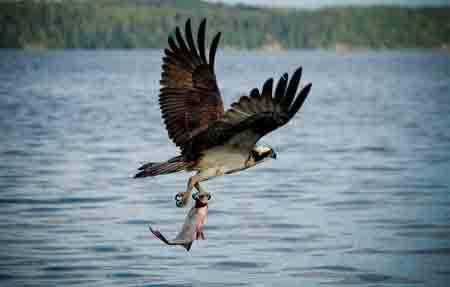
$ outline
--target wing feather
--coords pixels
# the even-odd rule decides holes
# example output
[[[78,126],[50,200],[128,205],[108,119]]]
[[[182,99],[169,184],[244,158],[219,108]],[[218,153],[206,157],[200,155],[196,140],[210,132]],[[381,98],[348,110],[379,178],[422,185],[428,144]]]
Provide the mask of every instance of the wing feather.
[[[197,39],[199,51],[201,59],[204,63],[206,63],[205,48],[205,33],[206,19],[203,19],[199,27],[198,36],[198,41]]]
[[[159,101],[163,119],[169,136],[184,153],[185,147],[194,136],[203,130],[207,129],[212,123],[221,118],[224,112],[223,103],[217,84],[214,69],[214,59],[220,37],[220,32],[213,39],[209,53],[209,64],[206,58],[205,41],[206,18],[201,23],[198,32],[196,44],[193,38],[190,19],[185,24],[184,38],[179,26],[175,30],[175,35],[168,38],[168,48],[164,52],[160,84],[161,85]]]
[[[283,74],[283,75],[278,82],[275,93],[275,95],[274,99],[275,103],[280,103],[285,94],[286,90],[286,87],[288,78],[288,74],[287,73]]]
[[[189,47],[190,50],[196,65],[199,65],[201,62],[193,39],[192,32],[190,19],[188,19],[185,26],[186,36],[186,37]]]
[[[300,80],[302,73],[302,67],[299,67],[294,73],[288,85],[285,96],[282,101],[281,105],[286,108],[288,109],[290,106],[295,96]]]
[[[176,27],[175,33],[177,41],[182,52],[186,54],[184,55],[189,55],[190,53],[185,43],[180,31],[179,27]],[[190,55],[192,56],[193,59],[194,57],[194,55]]]
[[[172,37],[173,36],[169,36],[168,39],[168,43],[170,48],[174,53],[174,55],[177,51],[178,53],[178,47]]]
[[[310,83],[303,88],[300,93],[297,97],[290,110],[289,111],[289,117],[292,118],[297,112],[300,109],[309,93],[312,86],[312,84]]]
[[[210,50],[209,57],[209,62],[211,67],[214,67],[215,57],[216,52],[220,38],[221,34],[220,32],[216,34],[216,35],[213,39]]]
[[[227,110],[221,118],[205,130],[193,137],[189,149],[190,154],[194,155],[198,154],[207,149],[217,145],[222,145],[226,143],[239,146],[246,149],[251,149],[261,137],[286,124],[292,119],[301,107],[309,93],[312,85],[309,82],[297,95],[297,92],[302,72],[302,68],[298,68],[294,73],[290,81],[288,81],[288,75],[284,74],[279,80],[275,89],[275,93],[273,93],[273,79],[269,79],[264,83],[261,94],[258,89],[251,90],[250,95],[241,97],[238,101],[232,104],[229,110]]]

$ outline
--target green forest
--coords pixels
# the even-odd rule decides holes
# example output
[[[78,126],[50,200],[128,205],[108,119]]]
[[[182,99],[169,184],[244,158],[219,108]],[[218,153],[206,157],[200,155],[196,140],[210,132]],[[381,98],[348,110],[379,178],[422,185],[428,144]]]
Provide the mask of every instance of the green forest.
[[[207,3],[197,0],[140,0],[122,1],[118,0],[74,1],[37,1],[4,2],[0,3],[0,48],[41,48],[114,49],[161,48],[166,46],[168,35],[172,33],[177,25],[183,25],[187,18],[191,18],[194,25],[198,25],[202,18],[207,18],[207,28],[210,40],[213,33],[223,31],[221,47],[233,49],[314,49],[366,48],[377,49],[406,48],[450,48],[450,7],[440,8],[423,7],[419,8],[389,7],[345,7],[308,10],[260,8],[242,5],[230,6],[222,4]]]

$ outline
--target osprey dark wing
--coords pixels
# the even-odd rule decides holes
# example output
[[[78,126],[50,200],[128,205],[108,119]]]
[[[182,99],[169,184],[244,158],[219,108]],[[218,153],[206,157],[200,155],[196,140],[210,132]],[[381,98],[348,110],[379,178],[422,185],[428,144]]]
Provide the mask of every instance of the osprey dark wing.
[[[186,143],[190,141],[192,137],[204,130],[213,122],[222,117],[224,111],[222,99],[216,81],[214,66],[215,55],[220,36],[219,32],[213,39],[207,60],[205,52],[205,34],[206,18],[200,24],[197,39],[197,48],[194,41],[191,29],[190,19],[185,23],[185,42],[178,26],[175,31],[176,42],[171,35],[168,39],[169,47],[164,50],[165,55],[163,59],[160,95],[159,101],[163,119],[170,138],[184,151]]]
[[[256,88],[251,91],[249,96],[244,96],[240,98],[238,102],[233,103],[223,116],[206,130],[196,136],[192,141],[190,149],[190,154],[196,154],[202,151],[217,145],[221,145],[227,141],[231,140],[242,147],[251,150],[259,139],[270,132],[288,123],[295,115],[301,107],[303,103],[310,91],[312,84],[307,84],[297,95],[297,91],[302,73],[301,67],[296,71],[288,83],[288,75],[284,74],[280,79],[275,90],[275,94],[273,94],[273,79],[271,78],[266,81],[261,92]]]

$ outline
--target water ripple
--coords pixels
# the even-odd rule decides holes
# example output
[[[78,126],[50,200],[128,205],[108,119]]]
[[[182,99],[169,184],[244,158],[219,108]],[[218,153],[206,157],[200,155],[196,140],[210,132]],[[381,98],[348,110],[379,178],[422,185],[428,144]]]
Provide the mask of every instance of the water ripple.
[[[261,80],[294,71],[300,63],[305,69],[301,84],[311,81],[314,87],[304,106],[288,125],[264,137],[264,143],[274,147],[279,157],[252,169],[201,183],[203,187],[213,194],[205,227],[206,240],[195,242],[189,252],[180,247],[167,247],[149,232],[148,225],[155,226],[171,239],[178,233],[190,208],[175,208],[173,198],[176,193],[185,190],[189,174],[175,174],[137,180],[131,178],[139,164],[151,161],[163,161],[180,153],[167,137],[158,106],[159,79],[162,51],[0,51],[0,216],[0,285],[9,286],[286,286],[349,285],[372,286],[447,286],[449,281],[450,198],[449,107],[449,53],[434,51],[359,51],[342,54],[329,51],[287,51],[280,53],[267,53],[218,51],[216,70],[225,105],[229,104],[255,87],[261,87]]]

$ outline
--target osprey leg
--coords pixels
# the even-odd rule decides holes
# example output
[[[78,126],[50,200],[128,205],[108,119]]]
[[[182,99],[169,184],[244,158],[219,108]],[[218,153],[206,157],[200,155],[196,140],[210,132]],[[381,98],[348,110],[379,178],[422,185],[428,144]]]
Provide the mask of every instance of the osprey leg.
[[[182,207],[186,206],[187,203],[191,194],[192,190],[202,179],[200,176],[196,175],[190,177],[188,181],[187,188],[185,192],[181,192],[177,194],[176,194],[175,198],[177,207]]]
[[[193,186],[199,191],[197,192],[208,193],[201,187],[199,182],[198,182]]]

